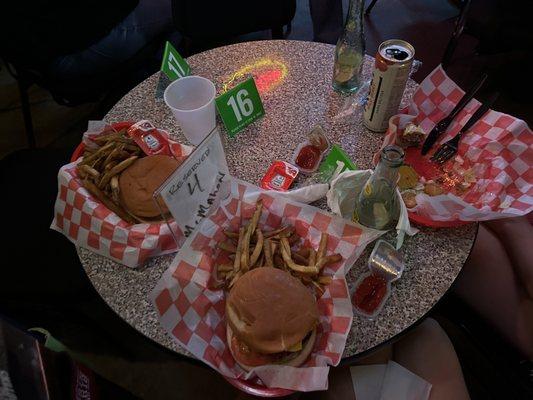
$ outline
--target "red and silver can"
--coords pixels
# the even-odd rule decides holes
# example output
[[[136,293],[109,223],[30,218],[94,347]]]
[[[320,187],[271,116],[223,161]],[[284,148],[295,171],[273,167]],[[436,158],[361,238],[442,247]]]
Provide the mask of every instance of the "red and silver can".
[[[394,39],[383,42],[379,47],[376,56],[372,80],[367,103],[365,106],[363,117],[365,127],[373,131],[379,132],[383,132],[387,130],[390,117],[396,114],[398,110],[413,61],[415,52],[414,47],[405,41],[401,40]]]

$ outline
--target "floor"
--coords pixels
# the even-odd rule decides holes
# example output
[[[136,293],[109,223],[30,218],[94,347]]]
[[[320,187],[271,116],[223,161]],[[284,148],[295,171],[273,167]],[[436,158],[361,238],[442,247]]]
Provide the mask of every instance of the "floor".
[[[139,398],[207,398],[236,399],[245,397],[227,385],[218,374],[211,373],[203,366],[182,361],[132,332],[130,328],[120,321],[113,320],[113,314],[100,305],[99,315],[106,315],[110,318],[104,323],[107,333],[102,336],[86,321],[75,321],[70,324],[65,323],[59,314],[50,323],[65,335],[74,335],[84,343],[103,350],[98,353],[88,351],[83,354],[85,361],[98,367],[98,371],[108,379],[116,382]],[[457,9],[450,0],[380,0],[365,21],[367,52],[372,55],[383,40],[396,37],[409,41],[416,49],[416,58],[424,62],[414,79],[420,81],[439,63],[452,31]],[[487,351],[488,346],[479,339],[479,332],[468,328],[468,322],[476,318],[464,312],[458,313],[463,307],[453,299],[447,299],[436,310],[453,341],[463,365],[465,375],[473,399],[494,399],[506,397],[506,388],[512,387],[511,397],[520,398],[521,388],[514,397],[514,390],[523,383],[514,374],[514,365],[505,364],[505,357],[497,352]],[[73,149],[80,139],[88,118],[94,115],[100,104],[88,104],[72,108],[57,105],[46,91],[33,86],[30,92],[33,118],[38,147],[50,146],[64,150]],[[5,65],[0,65],[0,159],[7,154],[26,146],[24,126],[20,110],[17,85],[7,72]],[[476,40],[465,33],[456,54],[456,61],[450,70],[453,77],[463,84],[476,72],[475,50]],[[307,0],[297,0],[297,10],[288,39],[313,40]],[[531,123],[531,110],[513,101],[500,103],[500,109],[520,116]],[[259,32],[236,40],[267,39],[269,32]],[[93,306],[84,300],[77,307]],[[127,349],[135,348],[135,358]],[[343,0],[345,11],[349,0]],[[500,349],[508,349],[507,345],[502,343]],[[129,338],[121,343],[117,338]],[[3,354],[0,342],[0,359]]]

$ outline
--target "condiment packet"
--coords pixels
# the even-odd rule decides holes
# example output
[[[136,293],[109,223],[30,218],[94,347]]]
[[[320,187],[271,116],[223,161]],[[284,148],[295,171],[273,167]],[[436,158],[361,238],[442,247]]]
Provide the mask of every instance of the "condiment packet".
[[[284,161],[278,160],[274,160],[261,180],[261,187],[266,190],[287,191],[299,173],[299,169],[293,165]]]
[[[127,131],[128,135],[136,142],[146,155],[165,155],[172,156],[167,138],[161,134],[151,122],[147,120],[142,120],[132,125]]]

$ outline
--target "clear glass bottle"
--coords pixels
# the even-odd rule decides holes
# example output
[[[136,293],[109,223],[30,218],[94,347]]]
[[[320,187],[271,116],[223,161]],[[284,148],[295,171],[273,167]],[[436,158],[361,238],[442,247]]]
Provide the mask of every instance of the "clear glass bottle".
[[[398,221],[400,213],[400,206],[396,192],[397,183],[399,178],[399,168],[403,163],[404,157],[404,153],[403,149],[395,145],[389,145],[382,150],[380,161],[372,174],[363,187],[358,196],[352,220],[368,227],[381,230],[387,230],[395,227]]]
[[[342,93],[350,93],[355,91],[361,86],[361,72],[365,51],[364,25],[363,20],[364,0],[350,0],[348,12],[343,32],[338,40],[335,51],[333,78],[333,89]]]

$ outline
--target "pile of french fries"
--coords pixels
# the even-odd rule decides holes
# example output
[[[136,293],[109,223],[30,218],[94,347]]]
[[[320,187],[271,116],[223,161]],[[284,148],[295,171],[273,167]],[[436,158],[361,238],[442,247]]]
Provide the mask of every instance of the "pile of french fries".
[[[318,250],[311,247],[306,247],[301,244],[302,239],[296,234],[294,227],[286,226],[270,231],[263,231],[258,225],[264,206],[260,199],[256,204],[255,210],[250,221],[237,232],[225,231],[227,239],[217,245],[220,250],[228,253],[228,258],[233,262],[216,265],[217,278],[222,281],[218,287],[225,287],[229,290],[244,273],[254,268],[265,267],[270,267],[283,269],[301,280],[304,284],[314,286],[320,295],[324,292],[324,287],[331,283],[332,277],[321,274],[326,265],[338,262],[343,259],[340,254],[326,255],[327,249],[328,234],[322,232]]]
[[[123,208],[120,202],[119,193],[119,177],[120,173],[130,166],[137,159],[143,155],[141,148],[126,134],[126,128],[119,131],[105,132],[101,135],[93,139],[100,147],[95,149],[86,148],[82,160],[77,166],[77,172],[82,181],[85,188],[108,208],[120,217],[130,223],[141,222],[140,219]]]

